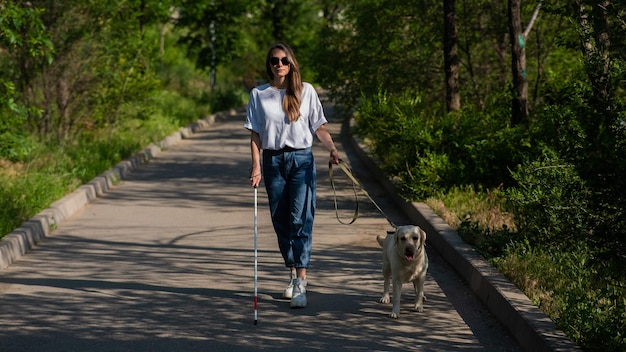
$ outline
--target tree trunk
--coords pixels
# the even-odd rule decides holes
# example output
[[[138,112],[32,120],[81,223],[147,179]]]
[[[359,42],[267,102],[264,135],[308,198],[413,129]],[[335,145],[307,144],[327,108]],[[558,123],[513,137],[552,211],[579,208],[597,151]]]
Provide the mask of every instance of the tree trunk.
[[[288,12],[290,4],[288,0],[278,0],[273,2],[273,5],[271,9],[272,35],[274,40],[281,41],[285,41],[287,37],[286,32],[287,30],[285,20],[290,17],[286,16]]]
[[[459,75],[459,62],[457,50],[458,40],[458,32],[455,5],[455,0],[444,0],[444,60],[446,83],[446,106],[448,112],[456,111],[460,110],[460,98]]]
[[[513,86],[512,91],[513,95],[512,100],[512,112],[511,125],[515,126],[527,123],[528,111],[528,79],[526,69],[525,40],[524,32],[522,31],[521,16],[521,0],[509,0],[508,5],[509,25],[512,56],[512,76]]]
[[[610,47],[610,39],[608,31],[609,25],[606,10],[610,4],[610,0],[603,0],[594,6],[586,4],[582,0],[577,0],[576,3],[578,11],[579,23],[581,30],[581,46],[588,76],[596,97],[598,97],[606,106],[608,111],[610,105],[609,101],[610,91],[609,67],[610,61],[609,55]],[[592,15],[593,20],[590,24],[590,14]]]

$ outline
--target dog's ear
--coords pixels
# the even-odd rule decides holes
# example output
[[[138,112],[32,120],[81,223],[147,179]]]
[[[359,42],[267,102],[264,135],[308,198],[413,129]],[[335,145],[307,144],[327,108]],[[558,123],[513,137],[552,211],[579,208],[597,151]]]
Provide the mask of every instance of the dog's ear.
[[[383,247],[384,247],[384,243],[386,236],[378,235],[377,235],[376,239],[380,246]]]
[[[426,235],[427,235],[425,231],[420,228],[418,228],[419,230],[420,235],[422,243],[426,244],[425,243],[426,241]]]

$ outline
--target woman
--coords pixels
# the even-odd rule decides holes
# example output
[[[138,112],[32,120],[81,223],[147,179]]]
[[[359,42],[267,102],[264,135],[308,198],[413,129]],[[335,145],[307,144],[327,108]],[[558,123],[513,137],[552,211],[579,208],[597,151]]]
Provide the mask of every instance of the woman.
[[[252,162],[250,178],[252,187],[257,187],[260,183],[262,173],[265,178],[265,183],[273,226],[277,236],[279,248],[286,266],[290,269],[290,281],[283,293],[284,298],[290,298],[290,307],[295,308],[307,307],[306,290],[306,277],[312,246],[312,233],[315,208],[316,186],[316,174],[315,163],[311,149],[314,133],[330,153],[331,163],[338,164],[339,156],[331,136],[325,126],[327,122],[318,96],[312,85],[301,81],[300,68],[292,50],[287,44],[279,42],[270,47],[266,59],[266,68],[270,83],[253,88],[250,95],[244,127],[251,131],[251,152]]]

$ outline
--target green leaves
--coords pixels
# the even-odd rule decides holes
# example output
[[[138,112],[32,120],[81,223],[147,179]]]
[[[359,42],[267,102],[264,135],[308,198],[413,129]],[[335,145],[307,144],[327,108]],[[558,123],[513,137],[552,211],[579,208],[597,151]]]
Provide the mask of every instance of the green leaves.
[[[587,237],[591,230],[593,222],[587,209],[590,201],[590,192],[585,182],[577,172],[575,166],[559,158],[557,154],[547,148],[543,158],[520,166],[512,174],[518,186],[507,190],[507,196],[516,211],[516,219],[520,230],[536,243],[550,246],[575,242],[583,237]]]
[[[365,96],[361,97],[361,104],[355,117],[357,132],[360,136],[370,141],[372,150],[381,161],[381,165],[393,177],[397,177],[406,191],[409,198],[422,199],[438,191],[461,185],[472,185],[489,188],[511,183],[508,166],[520,163],[524,154],[530,150],[528,139],[523,128],[508,128],[508,117],[495,106],[490,114],[470,109],[465,109],[457,113],[439,116],[439,110],[423,101],[423,97],[408,90],[404,94],[394,95],[382,91],[370,97]]]
[[[44,9],[28,6],[20,6],[9,0],[2,3],[0,14],[0,46],[14,53],[18,51],[25,51],[33,58],[46,58],[49,63],[52,59],[53,45],[46,33],[46,28],[42,21],[41,17],[44,12]]]
[[[44,10],[28,6],[20,6],[11,1],[5,1],[0,6],[0,60],[1,64],[0,73],[0,158],[6,158],[13,161],[22,159],[27,155],[31,147],[30,141],[23,127],[29,112],[37,109],[22,101],[21,90],[24,86],[25,74],[18,67],[33,69],[52,63],[53,45],[47,34],[41,16]]]

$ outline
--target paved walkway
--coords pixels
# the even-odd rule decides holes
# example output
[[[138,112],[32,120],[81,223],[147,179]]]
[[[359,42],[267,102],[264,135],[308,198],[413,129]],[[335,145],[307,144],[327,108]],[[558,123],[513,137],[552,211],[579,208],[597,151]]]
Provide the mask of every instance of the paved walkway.
[[[253,191],[247,179],[249,163],[249,133],[242,128],[244,116],[238,113],[180,142],[131,174],[129,178],[72,216],[30,252],[0,273],[0,352],[25,351],[450,351],[520,351],[516,343],[482,306],[436,252],[429,248],[431,264],[425,287],[427,298],[423,314],[411,311],[412,295],[408,286],[404,286],[400,320],[389,319],[390,306],[377,303],[382,291],[381,253],[374,237],[390,228],[386,220],[361,196],[361,216],[354,225],[340,225],[335,216],[327,170],[327,153],[319,143],[315,147],[318,171],[318,202],[312,263],[309,273],[309,307],[295,311],[279,296],[288,278],[271,228],[264,189],[259,188],[259,288],[258,325],[253,325]],[[339,143],[340,122],[332,119],[330,126],[344,160],[349,162],[358,178],[396,224],[408,223],[352,153],[348,143]],[[354,196],[339,175],[341,217],[351,218]]]

